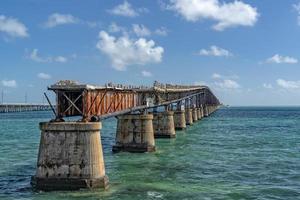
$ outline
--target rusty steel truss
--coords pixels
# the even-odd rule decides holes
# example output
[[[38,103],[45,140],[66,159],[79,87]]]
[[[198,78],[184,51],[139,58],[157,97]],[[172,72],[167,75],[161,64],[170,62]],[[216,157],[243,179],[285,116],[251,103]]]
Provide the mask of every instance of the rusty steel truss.
[[[79,84],[73,81],[61,81],[49,87],[48,89],[54,91],[56,95],[56,110],[54,110],[57,120],[60,120],[65,117],[82,116],[83,121],[99,120],[110,117],[132,112],[137,111],[144,111],[148,109],[163,106],[169,106],[175,104],[178,106],[184,104],[188,106],[213,105],[220,105],[219,101],[207,86],[185,86],[165,84],[165,85],[155,82],[153,87],[140,87],[116,85],[108,84],[104,86],[96,86],[84,84]]]

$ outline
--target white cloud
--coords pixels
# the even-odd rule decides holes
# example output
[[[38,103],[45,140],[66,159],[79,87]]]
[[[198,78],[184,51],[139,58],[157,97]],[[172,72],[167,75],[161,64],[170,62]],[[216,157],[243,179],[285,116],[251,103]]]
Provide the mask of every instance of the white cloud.
[[[78,19],[73,16],[69,14],[64,14],[54,13],[50,15],[44,25],[47,28],[51,28],[55,27],[59,25],[72,24],[78,23],[79,21],[79,19]]]
[[[300,81],[289,81],[282,79],[277,79],[277,81],[276,81],[278,85],[279,86],[285,89],[299,89],[300,87]]]
[[[280,64],[284,63],[289,64],[294,64],[298,63],[298,60],[295,58],[287,56],[282,56],[277,54],[273,56],[272,57],[267,59],[266,62],[269,63],[273,63]]]
[[[222,75],[217,73],[213,73],[211,77],[214,79],[235,79],[233,80],[239,79],[239,76],[235,75],[227,75],[229,76],[225,75]]]
[[[118,70],[126,70],[126,67],[130,65],[144,65],[148,63],[157,63],[161,62],[163,53],[164,51],[163,47],[155,46],[155,42],[152,40],[147,41],[146,39],[142,38],[137,39],[137,40],[129,38],[127,35],[117,38],[108,34],[108,33],[104,31],[100,31],[99,36],[99,40],[96,46],[101,52],[109,57],[112,63],[112,67]]]
[[[148,71],[144,71],[146,70],[142,71],[142,75],[145,77],[151,77],[152,75],[152,73]]]
[[[27,27],[22,23],[18,21],[19,20],[14,18],[3,16],[5,15],[0,15],[0,32],[4,32],[6,34],[12,37],[28,37],[29,35],[27,31]]]
[[[51,79],[51,75],[44,73],[39,73],[37,76],[38,78],[46,80]]]
[[[237,89],[241,87],[236,81],[228,79],[224,79],[214,83],[216,86],[222,89]]]
[[[212,75],[213,80],[214,79],[221,79],[222,77],[222,75],[215,73]]]
[[[273,88],[272,84],[264,83],[263,84],[263,88],[269,89],[273,89]]]
[[[149,36],[151,35],[151,31],[145,26],[143,24],[139,25],[137,24],[133,24],[132,27],[133,31],[138,37],[142,37]]]
[[[38,49],[33,49],[32,51],[27,57],[32,60],[36,62],[44,63],[49,62],[55,62],[64,63],[68,61],[68,58],[63,56],[58,56],[54,57],[50,56],[46,57],[41,57],[43,56],[38,55]],[[76,54],[74,54],[70,57],[74,58],[76,58],[72,56]]]
[[[117,5],[117,6],[110,10],[109,11],[111,14],[123,16],[130,17],[135,17],[139,15],[138,11],[137,11],[132,7],[130,3],[129,4],[126,0],[121,4]]]
[[[36,62],[49,62],[49,58],[43,58],[38,55],[38,49],[32,49],[34,50],[30,53],[29,58],[32,60]]]
[[[193,22],[198,21],[204,19],[210,19],[218,22],[212,28],[216,30],[221,31],[229,27],[244,26],[254,26],[259,16],[256,8],[239,0],[235,0],[232,2],[221,2],[218,0],[170,0],[170,4],[167,7],[167,9],[175,11],[182,16],[188,21],[192,21]]]
[[[212,46],[208,49],[202,49],[199,51],[199,55],[204,56],[208,56],[223,57],[227,57],[232,56],[232,53],[225,49],[218,47],[214,45]]]
[[[17,82],[14,80],[2,80],[2,85],[6,87],[16,88],[17,86]]]
[[[168,35],[168,31],[167,28],[163,27],[161,27],[155,30],[155,34],[162,36],[167,36]]]
[[[63,63],[67,62],[68,60],[66,57],[62,56],[58,56],[54,58],[54,61],[58,62]]]

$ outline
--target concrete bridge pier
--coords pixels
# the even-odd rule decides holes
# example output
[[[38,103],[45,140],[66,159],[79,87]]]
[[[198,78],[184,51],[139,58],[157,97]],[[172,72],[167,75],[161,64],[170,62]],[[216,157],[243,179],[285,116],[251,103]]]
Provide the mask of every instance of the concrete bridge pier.
[[[205,104],[203,108],[204,116],[204,117],[208,117],[209,115],[209,110],[208,105]]]
[[[116,143],[113,147],[113,152],[127,151],[128,152],[136,152],[140,153],[147,152],[151,152],[155,151],[155,145],[153,125],[153,114],[127,114],[118,117],[118,121],[116,133]]]
[[[196,107],[195,106],[192,110],[192,114],[193,122],[199,121],[198,120],[198,113],[196,112],[198,112]]]
[[[41,135],[38,158],[37,161],[37,168],[35,176],[32,177],[31,183],[36,189],[48,191],[53,190],[75,190],[83,188],[108,188],[108,179],[105,173],[105,169],[101,141],[100,137],[101,122],[90,122],[86,123],[80,122],[40,122]]]
[[[154,137],[157,138],[172,138],[176,137],[176,135],[174,123],[174,113],[175,112],[166,110],[167,111],[162,112],[158,112],[153,114],[153,123]]]
[[[201,108],[199,107],[195,108],[197,109],[197,116],[198,120],[201,120],[202,117],[201,112]]]
[[[186,107],[185,112],[186,125],[193,125],[193,117],[192,114],[193,116],[192,112],[193,113],[191,108],[187,108]]]
[[[182,107],[182,103],[180,101],[177,105],[177,109],[174,112],[174,120],[175,130],[182,130],[186,129],[186,124],[185,111]]]

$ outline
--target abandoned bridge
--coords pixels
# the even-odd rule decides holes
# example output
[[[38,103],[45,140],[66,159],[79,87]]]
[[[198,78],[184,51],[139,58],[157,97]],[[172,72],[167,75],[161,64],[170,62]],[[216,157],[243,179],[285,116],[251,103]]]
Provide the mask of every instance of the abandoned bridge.
[[[125,151],[130,152],[150,152],[155,151],[155,138],[176,138],[176,130],[183,130],[213,113],[220,105],[219,100],[207,86],[189,86],[155,83],[150,87],[107,84],[103,86],[97,86],[79,83],[72,81],[61,81],[47,88],[56,94],[56,108],[51,105],[55,118],[49,122],[40,122],[41,135],[36,174],[32,178],[32,183],[37,189],[46,190],[70,190],[84,188],[108,187],[108,180],[105,171],[100,132],[103,120],[112,117],[117,117],[116,144],[112,147],[113,152]],[[74,121],[65,121],[66,118],[76,116],[81,119]]]

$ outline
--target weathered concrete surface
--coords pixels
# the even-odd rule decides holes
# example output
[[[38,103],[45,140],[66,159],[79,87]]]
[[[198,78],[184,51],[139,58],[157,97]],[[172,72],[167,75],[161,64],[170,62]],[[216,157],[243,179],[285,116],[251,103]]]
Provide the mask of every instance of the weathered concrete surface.
[[[193,124],[192,109],[188,108],[185,110],[186,125],[193,125]]]
[[[154,138],[172,138],[176,137],[176,135],[174,123],[174,112],[172,111],[167,111],[163,112],[153,113],[154,118],[153,119]]]
[[[107,188],[108,184],[108,179],[105,173],[105,169],[100,135],[101,123],[99,122],[84,123],[80,122],[45,122],[40,123],[41,135],[36,173],[31,182],[34,187],[40,190],[74,190],[82,188]]]
[[[155,151],[155,144],[153,126],[153,114],[129,114],[123,115],[118,117],[118,121],[116,135],[116,143],[113,147],[113,152],[125,151],[130,152],[150,152]]]
[[[192,114],[193,122],[199,121],[198,120],[197,108],[193,108],[192,110]]]
[[[186,125],[185,112],[184,110],[178,110],[174,111],[174,121],[175,129],[177,130],[181,130],[186,129]]]
[[[201,107],[197,108],[197,117],[199,121],[202,117],[201,114],[201,108],[199,108]]]
[[[204,109],[202,103],[200,107],[201,118],[205,117],[204,116]]]
[[[204,113],[204,117],[208,117],[209,116],[209,112],[208,107],[207,105],[204,105],[203,109]]]

